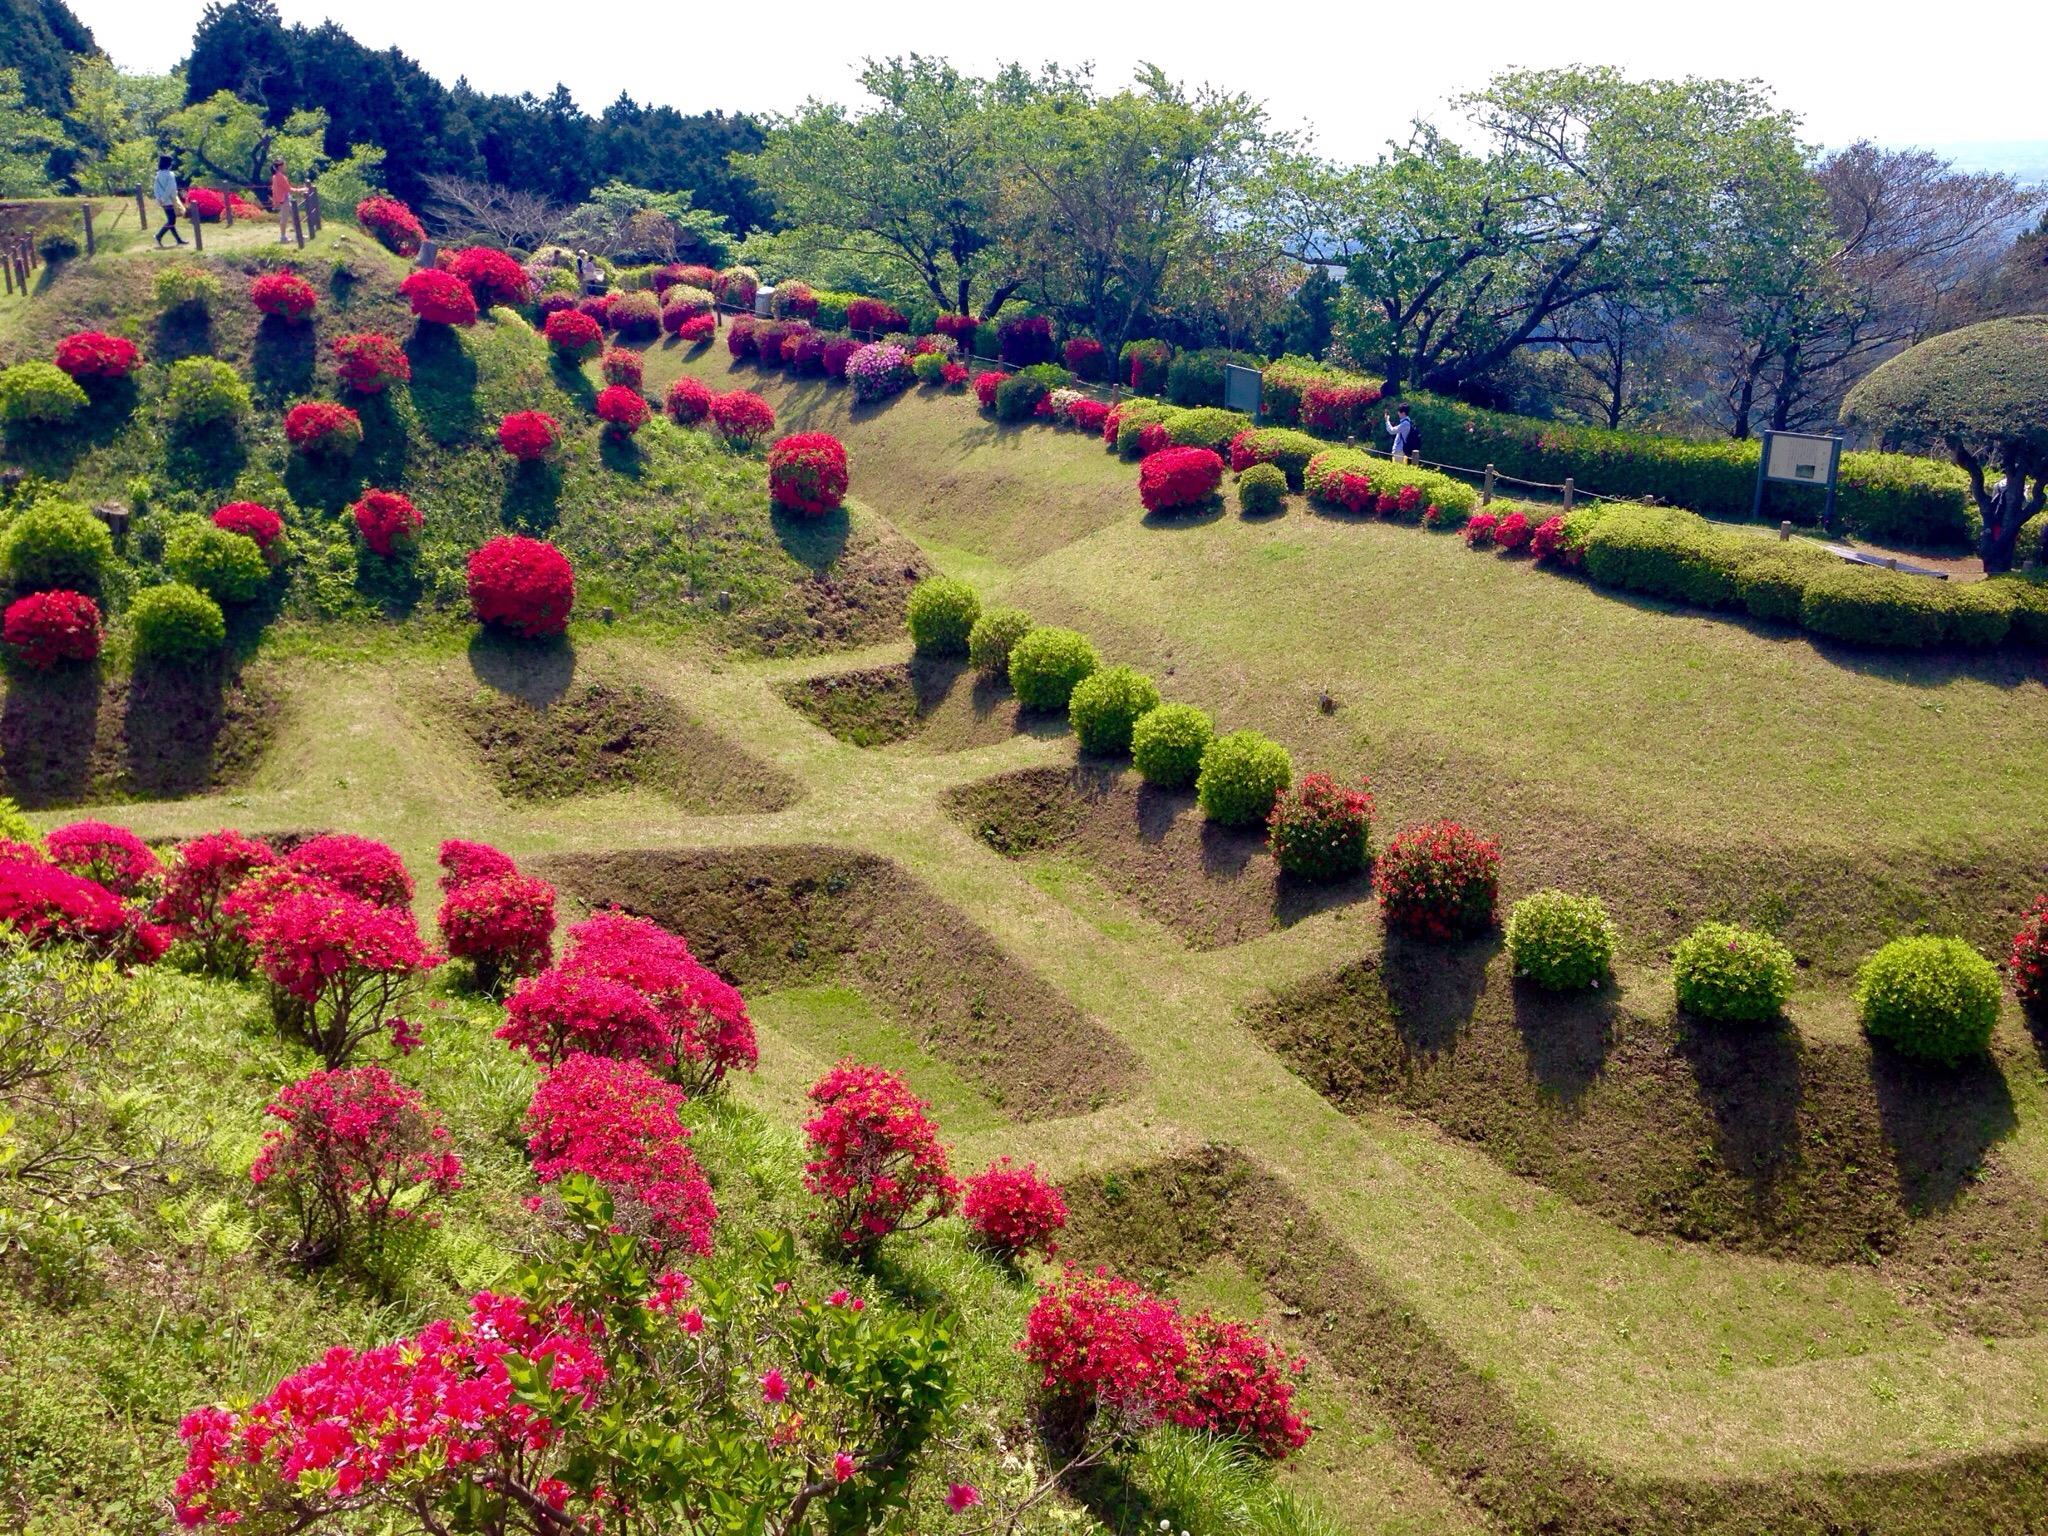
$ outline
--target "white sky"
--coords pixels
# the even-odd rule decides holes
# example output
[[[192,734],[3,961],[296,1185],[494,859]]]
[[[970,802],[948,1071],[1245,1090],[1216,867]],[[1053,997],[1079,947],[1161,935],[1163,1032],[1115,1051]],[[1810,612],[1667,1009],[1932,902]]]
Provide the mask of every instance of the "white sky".
[[[2007,49],[1985,50],[1987,37],[2035,52],[2048,43],[2048,19],[2037,0],[1950,0],[1939,7],[1888,0],[1786,0],[1706,6],[1662,0],[1584,0],[1568,5],[1502,0],[1357,6],[1150,4],[1065,0],[929,0],[865,6],[809,1],[696,5],[613,0],[591,5],[483,4],[478,0],[280,0],[287,22],[337,20],[366,46],[398,46],[447,83],[464,74],[480,91],[546,94],[560,80],[586,110],[597,112],[620,93],[685,110],[785,111],[809,95],[852,100],[855,50],[875,56],[921,50],[978,71],[1006,59],[1095,63],[1098,82],[1120,84],[1142,58],[1187,81],[1212,81],[1262,97],[1281,126],[1313,125],[1326,154],[1368,160],[1416,114],[1443,116],[1441,103],[1505,67],[1611,62],[1639,76],[1763,77],[1804,121],[1807,139],[1832,146],[1866,136],[1893,145],[2048,139],[2038,88],[2013,89]],[[167,70],[186,53],[200,8],[196,0],[70,0],[105,50],[128,69]],[[741,36],[749,15],[759,15],[763,46],[751,48]],[[2012,24],[2034,13],[2040,30],[2030,46]]]

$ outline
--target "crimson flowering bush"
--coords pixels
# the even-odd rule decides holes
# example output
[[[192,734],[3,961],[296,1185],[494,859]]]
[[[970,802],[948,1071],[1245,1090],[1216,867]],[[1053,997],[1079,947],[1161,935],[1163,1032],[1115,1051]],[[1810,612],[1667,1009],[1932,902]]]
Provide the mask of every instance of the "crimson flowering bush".
[[[1531,532],[1529,546],[1532,556],[1538,563],[1549,564],[1563,563],[1568,552],[1564,544],[1564,518],[1560,515],[1554,515],[1536,526]]]
[[[530,285],[526,271],[518,261],[504,252],[484,247],[468,247],[456,253],[450,270],[455,277],[470,288],[480,310],[496,306],[519,307],[527,303],[530,296]]]
[[[399,291],[408,301],[416,319],[424,323],[457,326],[475,325],[479,315],[475,296],[468,285],[450,272],[436,267],[413,271],[400,283]]]
[[[39,948],[55,942],[77,943],[93,956],[125,965],[154,963],[168,947],[170,937],[154,924],[143,920],[106,887],[38,858],[10,853],[0,859],[0,921],[18,933],[29,946]]]
[[[126,377],[139,365],[139,352],[132,340],[95,330],[70,333],[59,340],[53,354],[55,365],[80,384],[93,379],[117,380]]]
[[[518,535],[500,535],[474,551],[467,562],[468,592],[477,621],[522,638],[541,639],[564,633],[574,601],[574,574],[568,558],[550,543]]]
[[[1013,315],[1002,320],[998,327],[999,354],[1002,361],[1013,367],[1026,367],[1050,361],[1054,354],[1050,318],[1042,315]]]
[[[1301,393],[1300,421],[1308,430],[1327,436],[1353,436],[1368,429],[1368,411],[1381,400],[1381,389],[1368,384],[1332,379],[1317,379],[1307,385]]]
[[[969,313],[940,313],[935,319],[935,330],[940,334],[947,336],[964,349],[971,344],[980,324],[976,317]]]
[[[448,893],[438,913],[438,926],[449,955],[470,961],[479,987],[494,992],[507,980],[535,973],[547,964],[556,920],[556,892],[552,885],[540,879],[513,872],[465,882]]]
[[[601,373],[607,384],[627,386],[639,391],[644,381],[644,363],[641,353],[628,347],[606,347],[600,359]]]
[[[407,204],[393,197],[379,194],[364,199],[355,206],[356,222],[388,249],[402,256],[416,256],[425,240],[424,228]]]
[[[1464,540],[1468,546],[1475,548],[1486,548],[1492,546],[1498,521],[1496,514],[1480,512],[1468,519],[1463,531]]]
[[[677,1245],[699,1255],[710,1253],[716,1212],[712,1192],[689,1146],[690,1132],[678,1119],[686,1097],[681,1089],[654,1076],[641,1061],[577,1053],[548,1072],[535,1091],[525,1119],[536,1176],[544,1186],[574,1173],[595,1181],[612,1198],[615,1221],[623,1229],[645,1237],[656,1251]]]
[[[356,527],[365,545],[374,554],[387,559],[414,550],[424,520],[412,501],[401,493],[373,489],[368,491],[353,505],[352,512]]]
[[[662,1011],[640,989],[586,970],[554,966],[520,983],[507,999],[506,1020],[495,1036],[543,1065],[555,1065],[576,1054],[645,1060],[666,1066],[672,1058],[671,1031]]]
[[[463,839],[447,839],[439,846],[437,862],[443,873],[439,880],[440,888],[445,895],[466,884],[518,872],[515,861],[492,845]]]
[[[709,414],[713,399],[713,391],[699,379],[685,375],[677,379],[669,388],[665,397],[664,408],[672,420],[684,425],[692,425],[703,421]]]
[[[392,383],[408,383],[412,375],[410,360],[402,346],[392,338],[379,332],[347,334],[334,338],[330,345],[336,360],[338,378],[345,388],[366,395],[382,393]]]
[[[1529,544],[1533,536],[1533,529],[1525,515],[1519,512],[1511,512],[1497,521],[1493,531],[1493,540],[1501,550],[1516,554]]]
[[[1408,484],[1379,494],[1376,501],[1376,510],[1382,517],[1415,517],[1423,507],[1421,490],[1416,485]]]
[[[1056,1234],[1065,1227],[1068,1212],[1060,1189],[1039,1177],[1035,1165],[1017,1167],[1005,1156],[966,1181],[962,1212],[969,1228],[984,1245],[1006,1256],[1036,1249],[1051,1257],[1056,1250]]]
[[[308,401],[292,406],[286,414],[284,424],[287,441],[294,450],[310,457],[346,458],[353,455],[362,442],[363,432],[359,415],[352,409],[334,402]]]
[[[91,597],[74,591],[52,590],[28,594],[9,604],[0,620],[0,634],[13,655],[25,665],[39,670],[51,668],[65,661],[92,661],[101,653],[102,639],[100,608]]]
[[[707,312],[683,318],[675,327],[674,331],[678,338],[686,344],[694,346],[709,342],[715,336],[717,328],[717,316],[713,313]]]
[[[739,390],[714,396],[709,407],[710,418],[717,433],[729,445],[748,449],[775,428],[774,411],[760,395],[749,391]]]
[[[460,1189],[463,1163],[449,1147],[448,1132],[421,1096],[377,1065],[316,1072],[286,1087],[264,1112],[281,1124],[267,1132],[249,1177],[266,1201],[284,1209],[296,1231],[292,1257],[309,1266],[356,1247],[383,1256],[391,1230],[434,1221],[429,1202]]]
[[[325,832],[298,845],[285,857],[288,867],[357,898],[388,908],[407,908],[414,895],[414,881],[397,852],[384,843],[354,834]]]
[[[775,290],[774,303],[781,314],[806,320],[814,318],[818,313],[819,301],[812,289],[805,283],[798,281],[781,283]]]
[[[995,408],[997,392],[1008,375],[998,370],[987,370],[976,375],[973,380],[973,389],[981,409],[991,411]]]
[[[2048,895],[2037,899],[2026,915],[2012,942],[2009,956],[2008,971],[2014,992],[2024,1009],[2037,1013],[2048,1007]]]
[[[1217,493],[1224,469],[1223,459],[1211,449],[1199,447],[1164,447],[1147,455],[1141,463],[1139,482],[1141,500],[1147,511],[1156,512],[1177,510],[1201,504]]]
[[[860,297],[849,301],[846,307],[846,324],[849,330],[861,333],[898,332],[906,330],[908,326],[907,318],[894,306],[882,300]]]
[[[381,906],[316,881],[270,903],[247,917],[247,937],[255,967],[271,985],[274,1016],[282,1029],[306,1042],[330,1068],[342,1067],[371,1037],[388,1030],[401,1052],[417,1043],[416,1028],[398,1012],[426,973],[440,961],[424,947],[409,909]],[[227,902],[233,915],[249,882]]]
[[[1354,788],[1340,784],[1326,773],[1309,773],[1277,796],[1267,824],[1269,846],[1277,862],[1285,872],[1310,880],[1331,881],[1354,875],[1364,870],[1370,853],[1370,831],[1375,802],[1366,783]]]
[[[161,872],[157,855],[129,829],[94,819],[68,823],[53,830],[43,839],[46,854],[51,864],[96,883],[121,897],[134,897]]]
[[[1137,438],[1137,455],[1142,460],[1158,454],[1172,446],[1165,423],[1151,422],[1140,426]],[[1205,449],[1195,449],[1194,452],[1213,452]],[[1220,484],[1220,468],[1217,480]],[[1142,473],[1141,469],[1141,497],[1142,493]]]
[[[826,377],[842,383],[846,381],[847,368],[853,356],[859,351],[862,344],[848,336],[834,336],[826,340],[821,357],[821,363]]]
[[[595,412],[612,436],[623,439],[633,437],[649,420],[651,412],[650,404],[637,389],[622,385],[611,385],[598,392],[595,403]]]
[[[815,331],[807,331],[785,343],[785,361],[793,370],[808,375],[822,375],[825,370],[824,356],[830,338],[826,334]]]
[[[777,367],[793,360],[793,356],[784,350],[809,331],[808,326],[800,322],[786,322],[773,321],[757,325],[755,332],[756,357],[763,366]]]
[[[769,491],[774,504],[789,511],[810,515],[826,514],[841,505],[849,480],[847,455],[843,445],[832,433],[808,432],[785,436],[772,445],[767,456]]]
[[[671,285],[678,284],[713,292],[717,291],[720,275],[717,270],[706,264],[671,264],[663,270],[670,277]]]
[[[1084,381],[1099,382],[1107,377],[1107,356],[1103,345],[1092,336],[1078,336],[1067,339],[1061,350],[1062,361],[1069,371]]]
[[[251,298],[256,308],[265,316],[293,323],[301,322],[317,308],[318,295],[311,283],[296,272],[281,271],[263,274],[251,286]]]
[[[1190,1351],[1187,1404],[1181,1422],[1205,1432],[1248,1442],[1269,1458],[1279,1460],[1307,1445],[1313,1432],[1292,1405],[1294,1386],[1289,1378],[1302,1370],[1301,1360],[1285,1361],[1274,1344],[1253,1326],[1201,1313],[1187,1322]]]
[[[558,354],[566,359],[579,362],[596,352],[602,343],[603,329],[593,320],[576,309],[564,309],[549,315],[543,326],[543,335]]]
[[[940,367],[940,381],[942,386],[950,390],[956,390],[965,386],[969,379],[970,371],[964,363],[953,361],[946,361]]]
[[[560,440],[560,424],[551,414],[537,410],[509,412],[502,417],[498,433],[498,441],[502,450],[521,463],[542,461],[556,450]]]
[[[1392,839],[1375,864],[1374,875],[1387,927],[1413,938],[1441,941],[1464,939],[1485,931],[1494,922],[1498,883],[1499,845],[1450,820],[1406,828]]]
[[[249,538],[272,564],[281,555],[284,524],[279,514],[264,505],[247,502],[230,502],[216,508],[211,520],[217,528]]]
[[[186,190],[184,200],[189,217],[196,222],[216,222],[223,218],[228,206],[228,197],[216,189],[194,186]]]
[[[659,301],[653,293],[645,290],[633,290],[612,294],[606,314],[611,328],[624,337],[646,340],[657,336],[661,332],[662,313]]]
[[[735,317],[727,327],[727,345],[729,354],[733,359],[754,358],[758,356],[758,345],[757,334],[761,324],[754,316],[744,314]]]
[[[160,894],[151,913],[172,938],[196,945],[201,965],[208,973],[239,975],[247,970],[248,954],[243,921],[226,910],[227,899],[255,872],[277,866],[280,857],[268,843],[225,829],[182,843],[164,870]]]
[[[715,273],[710,287],[718,298],[734,308],[751,311],[759,288],[758,274],[746,267],[733,267]]]
[[[899,1076],[879,1067],[858,1065],[848,1060],[838,1064],[807,1091],[820,1112],[804,1126],[812,1157],[805,1165],[804,1185],[821,1200],[829,1236],[848,1249],[868,1250],[893,1232],[915,1230],[951,1212],[959,1191],[925,1102],[916,1098]]]
[[[573,308],[607,331],[613,327],[611,319],[613,295],[593,296],[578,299]]]
[[[1066,419],[1069,424],[1092,435],[1100,435],[1112,408],[1104,402],[1085,396],[1072,401],[1067,407]]]

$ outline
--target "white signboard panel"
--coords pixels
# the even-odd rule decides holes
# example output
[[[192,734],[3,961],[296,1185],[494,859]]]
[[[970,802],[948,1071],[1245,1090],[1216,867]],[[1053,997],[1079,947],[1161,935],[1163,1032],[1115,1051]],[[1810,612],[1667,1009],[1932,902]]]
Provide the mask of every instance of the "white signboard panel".
[[[1764,463],[1764,474],[1767,479],[1825,486],[1829,484],[1838,443],[1835,438],[1817,435],[1774,432],[1768,437],[1768,447]]]

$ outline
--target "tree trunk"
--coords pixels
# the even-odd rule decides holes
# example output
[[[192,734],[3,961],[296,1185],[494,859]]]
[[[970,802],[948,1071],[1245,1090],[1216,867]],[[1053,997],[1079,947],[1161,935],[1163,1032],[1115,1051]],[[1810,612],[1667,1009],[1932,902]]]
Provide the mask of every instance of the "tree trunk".
[[[1969,475],[1982,520],[1979,547],[1980,560],[1987,575],[2007,574],[2014,568],[2020,526],[2040,507],[2048,489],[2048,476],[2036,476],[2030,497],[2025,460],[2017,453],[2003,454],[2004,483],[1994,495],[1985,488],[1982,465],[1960,450],[1955,457]]]

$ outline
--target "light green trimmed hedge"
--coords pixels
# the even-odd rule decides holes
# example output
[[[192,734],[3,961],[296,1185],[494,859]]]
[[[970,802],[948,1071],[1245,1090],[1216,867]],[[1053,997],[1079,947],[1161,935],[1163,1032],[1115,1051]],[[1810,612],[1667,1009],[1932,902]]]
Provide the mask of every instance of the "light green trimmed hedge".
[[[1996,967],[1962,939],[1927,936],[1900,938],[1883,946],[1860,970],[1854,993],[1865,1031],[1908,1055],[1949,1067],[1983,1053],[1990,1043],[2000,1007],[2001,981]]]
[[[1252,427],[1252,420],[1243,414],[1218,407],[1202,407],[1178,411],[1166,423],[1170,442],[1179,446],[1207,447],[1221,454],[1226,452],[1231,439]]]
[[[1087,639],[1073,630],[1052,626],[1035,627],[1015,642],[1009,653],[1009,679],[1019,702],[1025,710],[1066,710],[1077,685],[1096,670],[1100,661]]]
[[[981,615],[980,597],[970,585],[953,578],[931,577],[917,583],[906,604],[906,622],[917,652],[928,655],[967,655],[971,631]]]
[[[1121,755],[1129,753],[1136,721],[1160,706],[1159,689],[1149,676],[1123,664],[1094,671],[1074,685],[1069,700],[1069,720],[1081,751],[1098,756]]]
[[[1397,514],[1413,522],[1423,516],[1428,506],[1438,507],[1437,527],[1460,527],[1478,507],[1480,494],[1473,487],[1441,473],[1395,462],[1355,448],[1330,448],[1316,455],[1305,468],[1302,483],[1311,501],[1326,507],[1343,506],[1336,491],[1342,475],[1363,475],[1376,494],[1398,493],[1404,486],[1415,486],[1422,496],[1415,514]]]
[[[1215,735],[1209,714],[1190,704],[1165,703],[1140,716],[1132,731],[1132,752],[1135,766],[1148,783],[1164,788],[1184,788],[1196,780],[1204,753]]]

